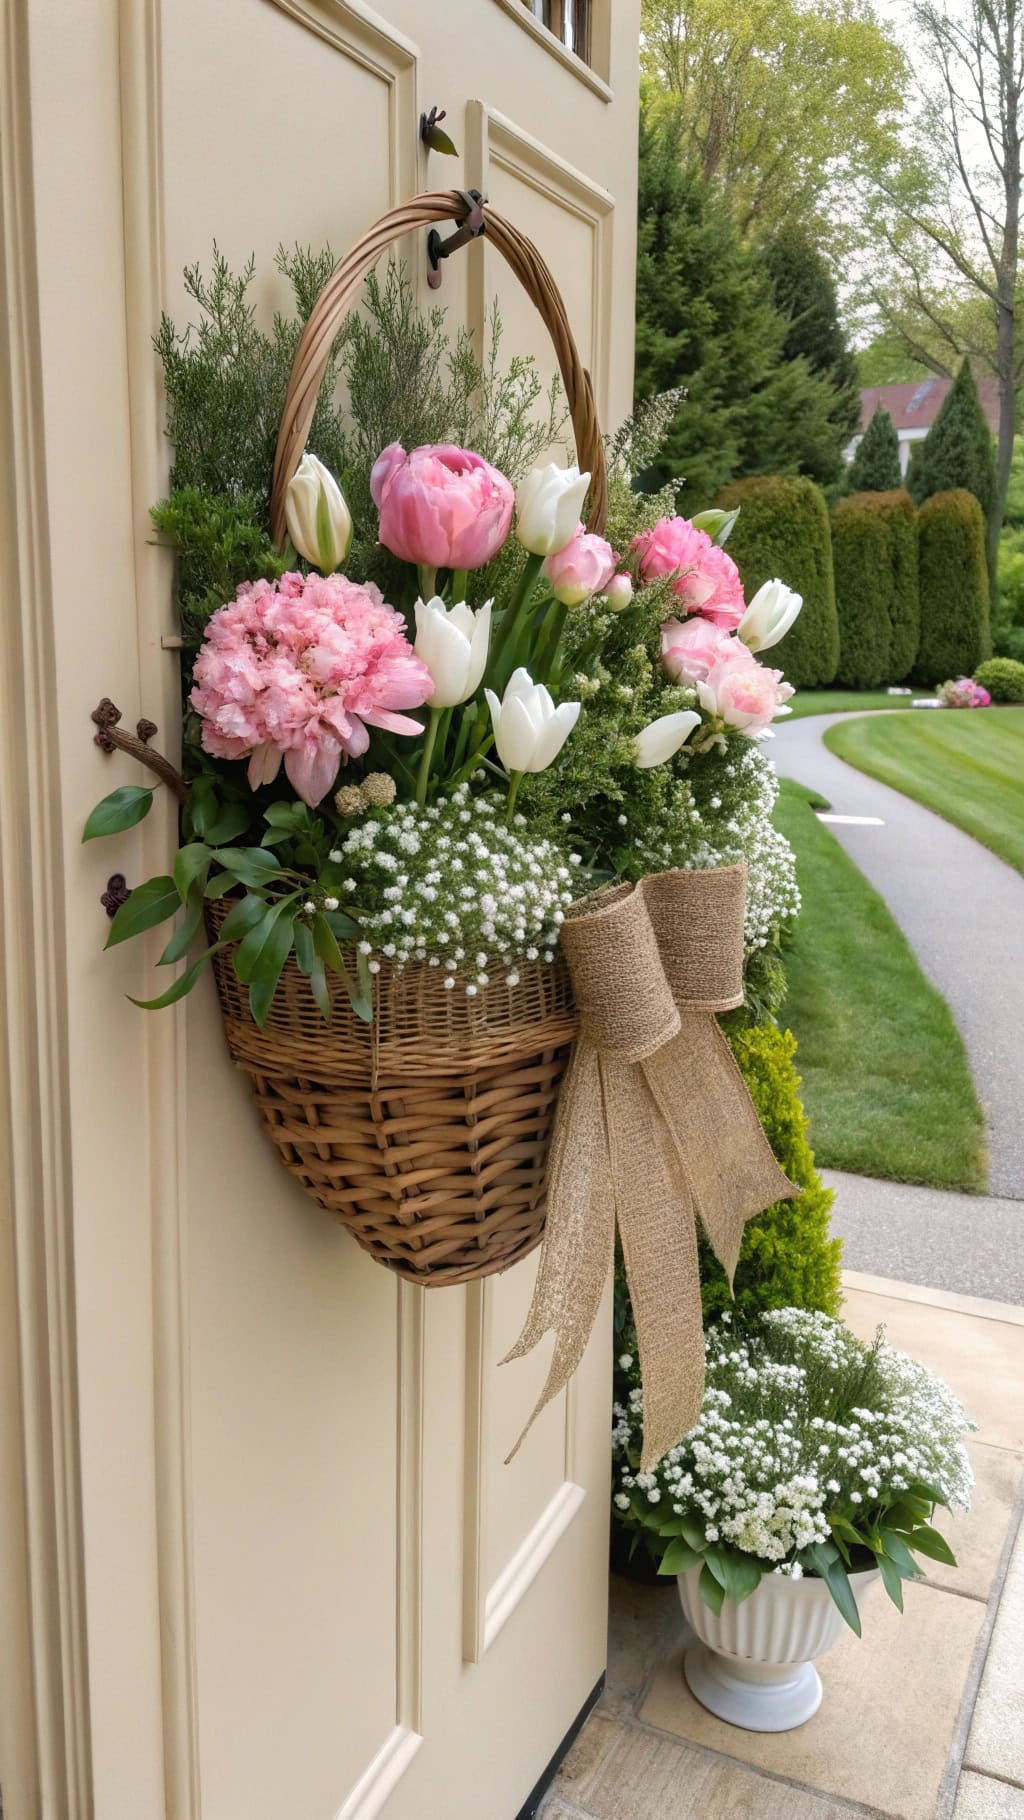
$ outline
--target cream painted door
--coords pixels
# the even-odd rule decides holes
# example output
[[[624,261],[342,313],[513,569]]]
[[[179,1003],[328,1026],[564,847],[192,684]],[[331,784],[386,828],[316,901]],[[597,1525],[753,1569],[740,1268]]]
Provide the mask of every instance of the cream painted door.
[[[228,1065],[212,989],[151,1020],[125,1001],[144,977],[137,953],[104,954],[99,895],[116,864],[134,878],[165,867],[174,841],[169,812],[107,851],[79,845],[90,804],[134,770],[91,746],[89,713],[103,694],[174,739],[176,691],[171,572],[148,538],[147,510],[167,479],[153,334],[160,308],[185,316],[181,269],[219,245],[234,265],[256,252],[262,310],[278,301],[272,255],[279,241],[346,246],[385,208],[418,189],[476,185],[535,239],[558,277],[608,424],[626,414],[631,390],[637,3],[594,0],[593,72],[566,55],[521,0],[388,0],[383,13],[333,0],[3,0],[5,388],[0,399],[14,458],[0,494],[7,568],[0,803],[6,933],[1,1083],[12,1133],[0,1236],[0,1295],[10,1367],[0,1405],[0,1585],[24,1676],[0,1723],[5,1820],[435,1820],[512,1820],[600,1676],[604,1665],[609,1368],[605,1320],[570,1391],[547,1409],[511,1467],[501,1464],[541,1386],[545,1357],[495,1368],[518,1331],[532,1289],[533,1261],[483,1285],[426,1293],[395,1282],[301,1196],[260,1136],[245,1084]],[[540,327],[486,245],[449,261],[440,300],[475,326],[497,289],[508,340],[552,364]],[[418,143],[419,112],[443,105],[460,160],[426,158]]]

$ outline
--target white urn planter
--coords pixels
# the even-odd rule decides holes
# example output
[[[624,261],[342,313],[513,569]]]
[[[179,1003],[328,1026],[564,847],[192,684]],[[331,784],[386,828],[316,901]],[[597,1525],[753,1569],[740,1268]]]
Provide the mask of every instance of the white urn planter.
[[[698,1591],[699,1563],[677,1578],[682,1611],[699,1639],[685,1651],[684,1672],[688,1687],[703,1706],[728,1723],[753,1731],[770,1732],[789,1730],[811,1718],[822,1703],[822,1684],[813,1661],[834,1647],[845,1624],[822,1579],[766,1574],[755,1592],[740,1604],[726,1598],[718,1616],[704,1603]],[[860,1606],[864,1593],[880,1578],[876,1568],[852,1575],[852,1586]]]

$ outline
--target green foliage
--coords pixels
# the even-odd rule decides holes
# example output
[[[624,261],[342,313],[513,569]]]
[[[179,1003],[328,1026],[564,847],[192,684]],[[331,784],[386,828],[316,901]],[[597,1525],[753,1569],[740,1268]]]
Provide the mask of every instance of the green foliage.
[[[803,359],[812,373],[826,380],[833,388],[835,397],[829,413],[840,446],[856,429],[861,415],[856,362],[839,317],[835,280],[815,234],[806,221],[793,217],[783,220],[766,245],[764,254],[777,306],[789,323],[782,351],[786,361]],[[828,449],[828,459],[816,471],[808,462],[805,472],[824,485],[835,479],[835,449]]]
[[[790,631],[772,652],[772,661],[796,688],[823,686],[834,680],[839,657],[839,637],[828,513],[823,494],[810,480],[775,477],[744,479],[725,488],[716,502],[726,508],[741,507],[728,549],[739,567],[748,601],[763,582],[778,577],[803,596],[804,608]]]
[[[992,636],[993,652],[1024,661],[1024,437],[1017,436],[1014,441],[1004,522],[997,555],[997,588],[993,604]]]
[[[191,484],[174,491],[167,500],[152,508],[151,514],[156,531],[171,541],[178,557],[178,601],[182,633],[187,648],[197,648],[211,614],[225,602],[231,600],[241,582],[263,578],[274,580],[286,571],[287,559],[272,543],[265,525],[265,502],[251,494],[226,495],[207,492]]]
[[[925,501],[918,516],[921,640],[914,674],[930,686],[962,675],[971,675],[989,650],[989,599],[984,520],[979,502],[972,493],[963,488],[936,493]]]
[[[917,569],[917,534],[913,504],[907,492],[859,492],[839,501],[832,512],[832,543],[841,649],[836,681],[849,688],[866,689],[901,681],[909,672],[916,657],[920,622]]]
[[[908,351],[903,337],[890,328],[883,328],[856,356],[857,382],[860,387],[917,382],[929,376],[930,369]]]
[[[646,115],[641,122],[637,288],[636,392],[640,400],[680,384],[688,389],[660,457],[647,476],[655,484],[686,480],[686,510],[710,503],[716,488],[736,475],[798,469],[834,479],[840,473],[848,397],[829,371],[814,369],[805,355],[786,358],[786,339],[797,331],[791,317],[776,305],[768,265],[741,235],[716,189],[680,162],[678,132],[671,121],[657,129]]]
[[[776,1158],[787,1176],[804,1191],[798,1199],[776,1203],[746,1225],[734,1282],[736,1310],[746,1316],[766,1308],[800,1306],[837,1314],[841,1304],[839,1240],[829,1236],[830,1209],[835,1194],[821,1183],[807,1137],[807,1123],[799,1095],[800,1081],[794,1062],[796,1043],[792,1035],[769,1024],[730,1033],[730,1044]],[[706,1242],[701,1240],[702,1297],[706,1318],[712,1318],[733,1306],[725,1275]]]
[[[845,491],[855,493],[872,491],[887,492],[899,489],[902,485],[898,438],[892,418],[888,412],[879,407],[875,412],[867,429],[858,446],[846,477]]]
[[[968,361],[964,360],[923,444],[912,477],[913,496],[919,505],[936,494],[962,488],[974,494],[987,520],[992,511],[996,489],[995,453],[992,435],[980,404],[976,384]]]
[[[993,702],[1024,703],[1024,663],[1007,657],[993,657],[980,665],[974,672],[974,680],[988,691]]]

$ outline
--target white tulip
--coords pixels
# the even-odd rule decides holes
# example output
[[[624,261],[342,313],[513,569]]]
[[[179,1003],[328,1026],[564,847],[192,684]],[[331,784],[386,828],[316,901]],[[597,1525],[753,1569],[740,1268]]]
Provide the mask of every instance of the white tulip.
[[[543,684],[535,684],[524,668],[518,668],[510,679],[501,702],[491,690],[485,690],[498,754],[506,771],[538,773],[550,767],[576,724],[580,711],[580,702],[563,702],[556,707],[548,690]]]
[[[802,596],[789,589],[781,580],[776,579],[767,582],[759,589],[747,607],[737,628],[738,636],[753,653],[767,650],[779,642],[797,618],[802,608]]]
[[[350,548],[353,531],[352,518],[340,487],[328,468],[313,455],[306,451],[287,489],[285,511],[288,533],[296,551],[325,575],[335,572],[344,561]]]
[[[477,611],[460,602],[447,609],[440,597],[435,596],[428,601],[417,600],[415,607],[416,636],[414,647],[416,654],[426,665],[435,683],[430,708],[441,709],[464,703],[476,692],[485,669],[490,642],[491,600]]]
[[[578,467],[562,467],[550,462],[545,467],[532,470],[519,485],[516,495],[516,534],[521,544],[535,555],[548,556],[563,549],[576,532],[591,477],[588,471],[581,474]]]
[[[674,712],[658,718],[646,726],[636,737],[634,762],[639,769],[653,768],[668,761],[682,747],[695,727],[701,723],[701,715],[691,710]]]

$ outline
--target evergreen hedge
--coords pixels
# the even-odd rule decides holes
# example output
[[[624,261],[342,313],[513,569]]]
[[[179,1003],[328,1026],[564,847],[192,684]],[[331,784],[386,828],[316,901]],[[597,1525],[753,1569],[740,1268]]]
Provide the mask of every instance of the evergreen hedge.
[[[858,492],[840,500],[833,509],[831,525],[840,647],[837,681],[851,688],[869,689],[901,681],[910,672],[917,654],[920,625],[917,565],[917,533],[913,503],[905,490]]]
[[[990,649],[988,580],[984,515],[976,497],[963,488],[933,494],[918,513],[921,640],[914,671],[922,682],[932,685],[964,675],[971,676]]]
[[[982,663],[974,673],[974,680],[988,691],[993,702],[1024,703],[1024,663],[1008,657],[996,656]]]
[[[803,596],[803,610],[792,628],[770,654],[771,666],[781,668],[794,688],[824,686],[833,681],[840,655],[828,510],[822,492],[808,478],[754,477],[731,483],[719,493],[717,504],[730,510],[739,507],[741,512],[728,541],[728,551],[739,567],[748,602],[764,582],[777,577]]]

